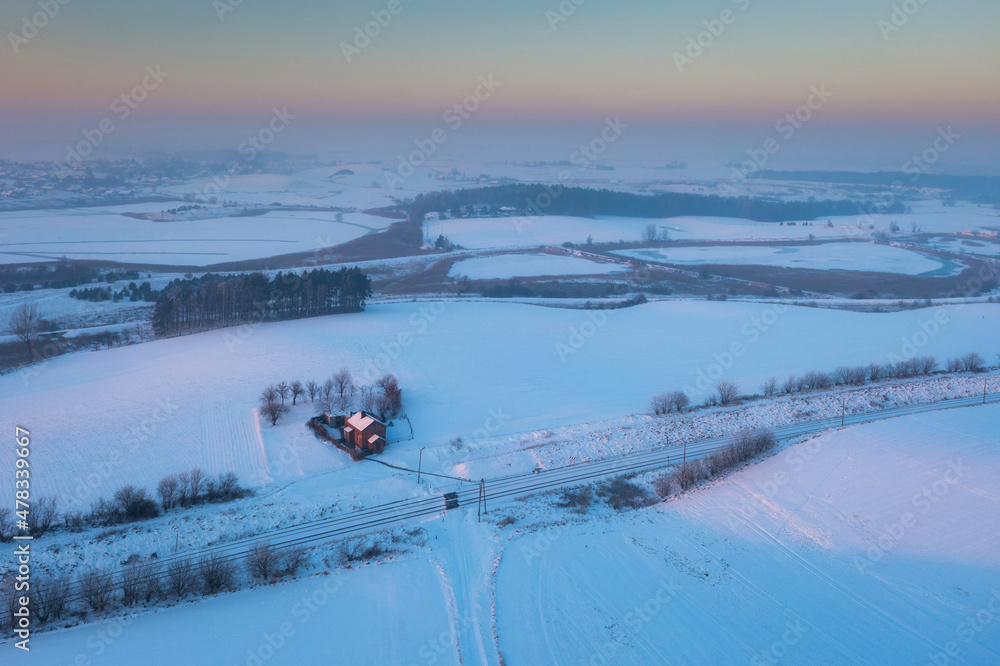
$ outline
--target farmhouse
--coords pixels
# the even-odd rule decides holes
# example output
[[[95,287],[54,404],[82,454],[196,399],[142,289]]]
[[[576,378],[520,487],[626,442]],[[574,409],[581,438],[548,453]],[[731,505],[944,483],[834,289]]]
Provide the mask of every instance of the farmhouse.
[[[386,425],[372,414],[364,411],[359,411],[344,419],[343,433],[345,442],[361,451],[376,453],[382,453],[385,447]]]

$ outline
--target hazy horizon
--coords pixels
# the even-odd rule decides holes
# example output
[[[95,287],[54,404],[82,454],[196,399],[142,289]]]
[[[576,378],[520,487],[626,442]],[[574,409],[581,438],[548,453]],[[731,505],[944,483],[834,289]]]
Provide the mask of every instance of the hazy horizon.
[[[562,159],[598,134],[607,118],[618,118],[629,127],[604,160],[676,160],[709,167],[740,160],[774,136],[782,147],[769,163],[772,168],[895,169],[933,144],[939,129],[949,128],[962,137],[932,169],[952,172],[997,168],[999,80],[995,67],[1000,48],[990,31],[1000,18],[1000,7],[985,0],[918,4],[911,16],[891,3],[805,3],[732,0],[687,7],[650,7],[634,0],[610,4],[596,2],[445,2],[424,6],[400,0],[337,4],[295,0],[277,5],[248,0],[182,0],[167,4],[115,1],[59,4],[40,20],[38,1],[10,0],[0,11],[7,43],[0,64],[0,85],[13,92],[0,100],[2,157],[60,159],[106,118],[114,124],[94,149],[93,158],[143,154],[148,151],[231,150],[265,125],[276,108],[296,117],[267,149],[290,153],[392,160],[441,127],[448,135],[434,157],[487,160]],[[791,136],[777,132],[782,118],[809,102],[817,89],[830,93]],[[482,88],[483,79],[495,82],[456,127],[445,121],[448,110]],[[146,81],[147,88],[126,112],[121,99]]]

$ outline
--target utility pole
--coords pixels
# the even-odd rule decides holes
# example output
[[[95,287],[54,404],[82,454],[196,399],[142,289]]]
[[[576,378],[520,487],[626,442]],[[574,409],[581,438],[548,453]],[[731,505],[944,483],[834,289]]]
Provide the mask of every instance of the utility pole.
[[[481,518],[482,514],[487,513],[486,502],[485,482],[482,478],[480,482],[479,495],[477,509],[477,521],[481,522]]]
[[[422,452],[427,447],[422,447],[419,452],[418,467],[418,475],[417,480],[418,486],[420,483],[420,477],[422,465]]]
[[[983,402],[984,406],[986,404],[987,388],[987,379],[989,378],[984,376],[984,385],[983,398]]]
[[[846,412],[846,398],[842,398],[842,428],[845,424]]]
[[[682,467],[686,466],[686,439],[684,443],[683,456],[683,462]]]

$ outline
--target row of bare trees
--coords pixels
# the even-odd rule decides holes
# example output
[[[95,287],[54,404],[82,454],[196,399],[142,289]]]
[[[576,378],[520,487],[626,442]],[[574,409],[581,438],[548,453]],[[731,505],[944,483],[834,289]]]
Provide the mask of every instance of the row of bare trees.
[[[862,385],[887,379],[899,379],[930,375],[939,370],[938,360],[932,356],[922,356],[883,364],[873,363],[862,366],[841,366],[830,372],[811,370],[800,376],[791,375],[781,384],[776,377],[769,378],[761,385],[761,395],[766,399],[781,394],[787,395],[808,390],[822,390],[837,386]],[[652,411],[657,415],[684,411],[690,404],[690,398],[680,390],[656,395],[652,401]],[[947,371],[953,373],[962,372],[981,373],[987,370],[986,361],[979,353],[970,352],[961,356],[949,359],[946,366]],[[735,383],[727,380],[720,380],[715,387],[715,391],[704,403],[708,406],[720,405],[727,406],[735,403],[740,399],[739,388]]]
[[[132,561],[117,572],[98,567],[87,568],[74,578],[67,576],[40,577],[32,580],[29,606],[33,617],[40,623],[56,622],[80,611],[102,613],[116,606],[128,607],[138,604],[148,604],[160,600],[178,599],[194,594],[211,595],[222,591],[237,589],[243,580],[240,574],[241,564],[247,581],[269,583],[288,577],[294,577],[309,563],[306,551],[300,548],[280,550],[266,542],[254,546],[245,558],[235,559],[216,554],[196,559],[178,559],[161,566],[154,558]],[[15,588],[13,575],[0,581],[0,630],[7,631],[12,627],[19,593]]]
[[[682,391],[672,391],[654,396],[652,403],[652,408],[655,415],[663,415],[673,412],[682,413],[691,403],[690,397]],[[737,402],[740,398],[738,385],[728,380],[721,380],[716,384],[714,393],[710,394],[704,404],[708,406],[728,406]]]
[[[394,418],[402,412],[402,392],[395,375],[385,375],[372,386],[358,386],[348,368],[342,368],[321,383],[310,381],[304,384],[300,381],[284,382],[266,387],[260,395],[261,412],[273,427],[296,404],[298,399],[308,397],[311,403],[319,402],[321,411],[332,413],[348,413],[356,408],[376,415],[382,421]]]
[[[36,536],[41,536],[57,526],[60,515],[58,507],[58,499],[53,496],[38,496],[32,500],[32,507],[26,518],[27,528],[26,533]],[[16,528],[15,514],[12,508],[4,506],[0,508],[0,543],[9,541],[21,531]]]
[[[173,508],[186,508],[197,504],[225,502],[245,497],[253,493],[251,489],[241,486],[236,473],[222,473],[214,477],[206,475],[198,467],[189,471],[167,475],[160,480],[157,489],[158,501],[144,488],[128,484],[115,491],[110,498],[101,497],[94,502],[88,512],[60,512],[58,500],[55,496],[40,496],[34,500],[27,519],[28,533],[37,538],[54,529],[60,528],[78,530],[86,526],[104,526],[124,524],[152,519]],[[10,541],[16,534],[14,517],[10,507],[0,507],[0,542]]]
[[[705,480],[713,478],[733,469],[744,463],[772,450],[778,442],[773,431],[765,429],[752,431],[746,430],[736,433],[730,443],[720,450],[701,459],[689,461],[654,480],[654,489],[661,498],[666,498],[676,490],[684,491]]]

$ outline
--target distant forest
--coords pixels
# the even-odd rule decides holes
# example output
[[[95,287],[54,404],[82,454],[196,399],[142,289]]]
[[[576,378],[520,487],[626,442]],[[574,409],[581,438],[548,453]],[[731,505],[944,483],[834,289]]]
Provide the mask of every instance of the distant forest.
[[[744,197],[735,198],[677,193],[642,195],[599,189],[531,184],[511,184],[491,187],[428,193],[417,196],[411,209],[411,219],[419,219],[430,211],[444,212],[469,206],[508,207],[516,209],[518,215],[562,215],[583,217],[610,216],[653,218],[684,216],[705,216],[743,218],[763,222],[777,222],[814,219],[822,217],[858,215],[872,207],[865,202],[842,200],[783,201]],[[889,213],[905,213],[904,205],[897,201],[883,211]]]
[[[336,271],[316,269],[300,274],[279,272],[272,280],[262,273],[227,275],[207,274],[198,278],[178,279],[172,281],[162,290],[155,306],[152,322],[155,333],[163,336],[266,321],[276,321],[362,311],[371,292],[371,281],[358,267]]]
[[[866,185],[889,188],[894,186],[901,187],[928,187],[949,191],[952,197],[984,204],[1000,205],[1000,177],[980,176],[966,176],[926,173],[909,173],[882,171],[869,173],[834,171],[778,171],[767,170],[756,173],[755,177],[764,179],[861,185]]]

